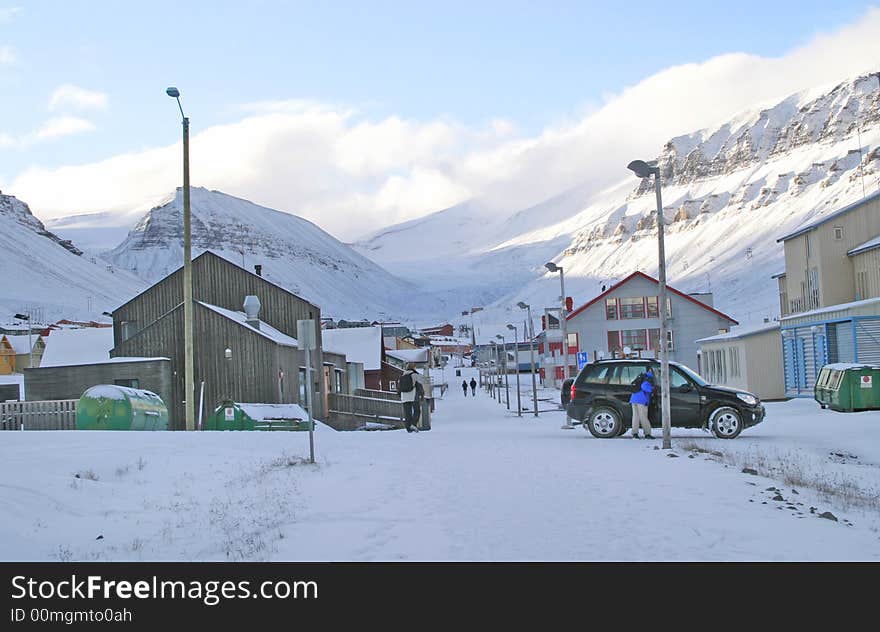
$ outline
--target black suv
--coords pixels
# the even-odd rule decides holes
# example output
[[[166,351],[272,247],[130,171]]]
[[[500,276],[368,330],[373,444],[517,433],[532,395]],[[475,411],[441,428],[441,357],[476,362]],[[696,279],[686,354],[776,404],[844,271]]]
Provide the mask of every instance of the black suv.
[[[650,367],[654,375],[656,397],[652,397],[648,415],[652,427],[661,427],[660,400],[660,363],[654,359],[603,360],[585,365],[571,384],[566,410],[568,417],[581,422],[596,438],[612,438],[624,434],[632,422],[632,410],[629,402],[635,379]],[[670,361],[670,401],[671,423],[672,427],[697,428],[710,428],[717,438],[731,439],[737,437],[743,429],[759,424],[764,418],[765,410],[758,397],[751,393],[727,387],[710,385],[695,372],[683,364]]]

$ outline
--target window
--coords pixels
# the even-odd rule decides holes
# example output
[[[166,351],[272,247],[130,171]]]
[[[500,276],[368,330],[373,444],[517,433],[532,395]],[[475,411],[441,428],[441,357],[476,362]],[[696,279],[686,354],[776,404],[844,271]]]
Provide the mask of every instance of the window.
[[[868,297],[867,289],[867,275],[866,271],[858,271],[856,277],[856,291],[857,293],[855,299],[858,300],[862,300]]]
[[[647,318],[659,318],[658,297],[656,296],[650,296],[646,298],[647,310]]]
[[[808,274],[808,280],[807,284],[809,292],[808,299],[808,309],[815,309],[820,307],[819,298],[819,284],[818,269],[815,267],[809,269]]]
[[[669,351],[674,351],[674,342],[673,331],[671,330],[667,330],[667,347]]]
[[[609,380],[608,384],[627,385],[631,385],[639,375],[647,370],[647,366],[639,364],[628,364],[623,364],[616,366],[613,374]]]
[[[834,230],[834,236],[835,240],[841,240],[843,237],[843,227],[841,226],[835,226],[833,230]]]
[[[302,407],[307,408],[308,399],[307,398],[307,393],[306,389],[307,387],[306,368],[302,366],[299,370],[299,403]]]
[[[659,350],[659,329],[649,329],[649,335],[650,349],[655,350]]]
[[[625,347],[629,347],[633,350],[639,349],[643,350],[647,348],[647,338],[645,329],[636,329],[634,330],[623,330],[620,332],[621,340],[621,344]]]
[[[617,299],[611,298],[606,300],[606,320],[615,320],[618,318],[617,309]]]
[[[728,359],[729,375],[732,377],[740,377],[739,351],[738,347],[730,347],[728,350]]]
[[[118,379],[114,380],[114,384],[120,386],[137,389],[139,388],[139,379],[135,378],[131,379]]]
[[[593,365],[588,365],[584,370],[581,377],[580,382],[585,383],[605,383],[615,367],[610,364],[595,364]]]
[[[339,393],[343,391],[343,371],[339,369],[335,369],[334,374],[335,372],[335,392]]]
[[[679,371],[674,368],[671,368],[670,373],[670,388],[680,388],[680,387],[690,383]]]
[[[609,352],[618,351],[621,349],[619,331],[607,331],[608,349]]]
[[[643,298],[640,297],[636,298],[619,298],[620,310],[620,319],[638,319],[645,318],[645,307]]]
[[[135,335],[138,330],[136,321],[121,321],[121,332],[122,340],[125,341],[129,339]]]
[[[575,333],[567,333],[568,338],[569,354],[573,353],[577,353],[578,347],[578,335],[575,331]],[[511,354],[512,361],[514,358],[513,354]]]

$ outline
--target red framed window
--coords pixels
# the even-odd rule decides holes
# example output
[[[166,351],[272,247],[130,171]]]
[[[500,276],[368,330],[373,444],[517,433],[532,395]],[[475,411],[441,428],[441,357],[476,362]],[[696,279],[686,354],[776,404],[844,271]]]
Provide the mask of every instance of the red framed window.
[[[619,331],[607,331],[608,349],[609,352],[620,351],[621,348]]]
[[[621,319],[641,319],[645,318],[645,304],[642,297],[638,297],[634,298],[620,298],[619,301]]]
[[[617,298],[610,298],[606,300],[606,320],[618,320]]]

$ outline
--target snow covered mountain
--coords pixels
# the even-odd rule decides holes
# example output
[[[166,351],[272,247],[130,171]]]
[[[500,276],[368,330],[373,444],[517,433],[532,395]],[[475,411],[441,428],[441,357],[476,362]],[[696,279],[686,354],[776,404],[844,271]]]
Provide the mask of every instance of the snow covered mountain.
[[[46,230],[42,222],[32,214],[27,204],[10,195],[0,194],[0,267],[0,323],[9,322],[13,314],[30,311],[35,314],[35,322],[50,323],[64,317],[71,319],[102,319],[101,312],[111,310],[145,287],[144,281],[124,270],[119,270],[96,258],[82,255],[81,251],[71,243]]]
[[[775,240],[801,226],[880,189],[880,86],[876,75],[867,75],[833,86],[792,95],[772,107],[746,112],[725,124],[671,139],[657,157],[662,174],[668,282],[681,291],[713,291],[715,306],[744,324],[778,316],[776,285],[769,277],[784,269],[783,248]],[[396,254],[384,245],[393,235],[417,246],[412,252],[427,253],[431,244],[446,243],[445,258],[458,262],[451,271],[481,271],[473,277],[469,295],[462,295],[458,310],[466,310],[488,284],[499,290],[490,308],[481,313],[486,338],[522,316],[515,305],[520,299],[539,307],[559,305],[559,276],[545,272],[542,264],[551,259],[564,267],[567,293],[579,304],[595,296],[605,286],[638,269],[657,275],[657,246],[653,181],[639,181],[621,165],[621,182],[602,191],[573,190],[530,209],[492,216],[474,201],[381,231],[358,242],[360,251],[387,264]]]
[[[434,297],[421,292],[417,287],[396,277],[308,221],[291,214],[270,209],[223,193],[202,188],[191,188],[193,257],[208,249],[251,270],[255,264],[260,264],[265,278],[319,305],[323,315],[344,318],[380,317],[395,318],[432,314],[444,309],[443,304]],[[182,225],[182,194],[180,190],[144,215],[123,242],[103,256],[115,265],[129,270],[150,282],[158,280],[181,265],[183,248]]]

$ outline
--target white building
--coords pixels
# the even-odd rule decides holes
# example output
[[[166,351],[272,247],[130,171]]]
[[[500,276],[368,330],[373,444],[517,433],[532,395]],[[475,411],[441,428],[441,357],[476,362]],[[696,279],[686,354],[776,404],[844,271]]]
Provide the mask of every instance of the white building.
[[[754,393],[763,400],[785,399],[785,389],[782,364],[782,340],[778,322],[747,329],[735,329],[731,332],[696,340],[699,347],[699,356],[698,371],[709,383],[741,389]]]

